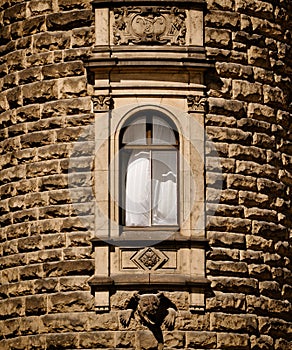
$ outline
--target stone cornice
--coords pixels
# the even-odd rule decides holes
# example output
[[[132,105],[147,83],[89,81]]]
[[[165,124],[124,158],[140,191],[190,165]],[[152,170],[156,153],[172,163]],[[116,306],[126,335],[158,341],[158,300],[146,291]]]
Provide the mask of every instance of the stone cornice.
[[[139,5],[144,4],[142,5],[162,6],[169,5],[169,2],[162,0],[125,0],[93,0],[91,5],[95,8],[102,7],[111,7],[124,6]],[[174,0],[170,3],[173,5],[179,5],[187,7],[201,7],[206,5],[206,4],[205,0]]]

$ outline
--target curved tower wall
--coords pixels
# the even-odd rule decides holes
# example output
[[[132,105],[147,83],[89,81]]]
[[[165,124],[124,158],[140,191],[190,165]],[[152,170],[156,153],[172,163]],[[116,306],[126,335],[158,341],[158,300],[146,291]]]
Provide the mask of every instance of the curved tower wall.
[[[90,240],[94,235],[91,187],[94,181],[88,168],[94,147],[91,79],[84,67],[84,60],[90,56],[94,41],[94,17],[89,0],[15,1],[11,0],[0,3],[0,143],[0,211],[1,215],[0,278],[0,309],[1,349],[53,349],[132,348],[151,349],[154,344],[148,329],[142,325],[126,329],[119,322],[120,305],[127,296],[119,295],[112,303],[117,306],[109,313],[95,314],[94,299],[87,281],[94,271],[94,257]],[[205,118],[206,131],[220,155],[223,175],[223,188],[219,190],[216,180],[219,169],[212,166],[213,151],[206,145],[207,214],[212,213],[217,197],[221,197],[216,213],[209,218],[207,232],[210,248],[207,254],[206,272],[211,284],[206,296],[206,311],[202,313],[188,313],[182,299],[175,300],[182,307],[173,331],[164,330],[165,348],[260,350],[270,349],[287,350],[291,348],[292,281],[291,272],[291,241],[288,236],[291,225],[291,117],[289,113],[289,94],[291,90],[291,26],[289,1],[284,1],[208,0],[205,16],[205,42],[207,57],[215,66],[206,73],[208,108]],[[80,181],[68,189],[68,169],[71,165],[80,171]],[[72,152],[77,152],[78,162],[72,164]],[[76,208],[87,218],[80,221]]]

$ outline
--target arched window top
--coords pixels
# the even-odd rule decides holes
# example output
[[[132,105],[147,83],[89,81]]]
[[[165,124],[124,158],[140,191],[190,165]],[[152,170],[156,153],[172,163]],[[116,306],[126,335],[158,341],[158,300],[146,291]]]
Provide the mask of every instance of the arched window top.
[[[163,113],[159,111],[155,110],[144,110],[138,112],[133,116],[127,120],[122,130],[121,139],[122,146],[140,145],[144,146],[157,145],[178,145],[178,134],[175,125],[170,118]]]

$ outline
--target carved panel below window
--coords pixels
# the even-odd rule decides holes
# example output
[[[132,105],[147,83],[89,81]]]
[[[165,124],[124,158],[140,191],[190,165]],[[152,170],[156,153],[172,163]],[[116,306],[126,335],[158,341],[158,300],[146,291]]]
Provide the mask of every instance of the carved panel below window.
[[[153,247],[148,247],[140,250],[130,249],[121,249],[121,266],[122,270],[135,270],[140,269],[148,271],[153,271],[159,269],[168,270],[177,268],[177,252],[171,249],[163,250],[159,250]]]
[[[114,26],[114,43],[117,45],[140,44],[145,45],[149,44],[166,45],[185,45],[186,29],[186,11],[175,7],[166,7],[162,8],[156,7],[124,7],[115,9],[114,10],[115,21]]]

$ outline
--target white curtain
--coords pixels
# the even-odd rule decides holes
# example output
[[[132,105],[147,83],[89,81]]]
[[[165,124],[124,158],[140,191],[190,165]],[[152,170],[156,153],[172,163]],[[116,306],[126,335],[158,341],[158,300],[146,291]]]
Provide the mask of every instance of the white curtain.
[[[128,164],[126,179],[126,226],[150,226],[151,194],[151,170],[150,151],[139,151],[134,150],[131,155]]]
[[[153,116],[153,144],[158,145],[174,145],[176,144],[176,140],[175,135],[173,130],[170,126],[169,123],[160,117]]]
[[[173,225],[177,225],[177,176],[176,172],[177,166],[176,151],[145,151],[133,150],[128,163],[126,183],[126,226]]]

